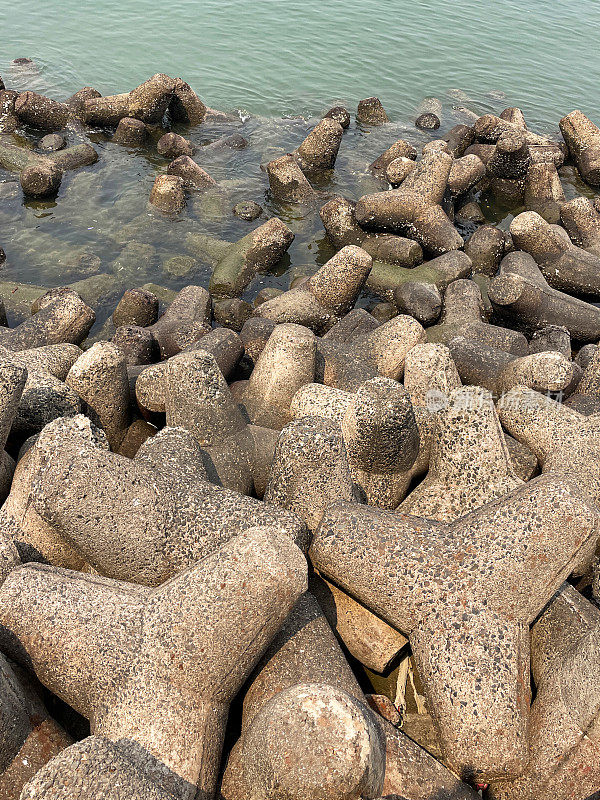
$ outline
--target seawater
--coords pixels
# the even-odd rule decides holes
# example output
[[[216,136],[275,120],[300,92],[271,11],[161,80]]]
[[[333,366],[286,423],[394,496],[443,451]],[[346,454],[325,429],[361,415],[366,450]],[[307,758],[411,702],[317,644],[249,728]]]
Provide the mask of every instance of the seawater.
[[[97,165],[67,174],[55,202],[25,202],[13,175],[0,170],[0,243],[8,255],[0,280],[54,286],[99,273],[110,277],[97,283],[98,326],[102,324],[123,288],[153,282],[174,290],[190,282],[206,285],[212,264],[193,250],[193,233],[205,233],[234,242],[261,222],[245,223],[230,213],[236,201],[254,200],[289,224],[297,237],[279,268],[255,280],[244,297],[251,300],[262,286],[287,287],[292,274],[312,272],[331,255],[316,208],[283,205],[271,198],[262,164],[296,147],[325,110],[334,103],[345,103],[352,112],[360,98],[378,94],[393,122],[378,129],[353,125],[344,137],[335,172],[324,177],[320,190],[353,198],[381,187],[365,172],[365,166],[400,135],[419,146],[462,121],[461,106],[480,114],[519,104],[533,130],[555,134],[560,117],[577,107],[599,122],[600,110],[594,69],[600,22],[600,4],[595,0],[571,0],[558,4],[540,0],[484,2],[480,0],[404,2],[365,0],[298,3],[284,0],[209,0],[201,3],[182,0],[162,5],[148,0],[77,2],[66,0],[40,10],[39,1],[24,0],[17,5],[0,0],[3,35],[0,72],[9,88],[34,89],[60,99],[89,84],[103,93],[126,91],[158,71],[185,78],[211,107],[236,112],[233,121],[176,129],[197,144],[196,160],[220,183],[219,191],[190,196],[186,211],[171,219],[148,209],[147,200],[154,178],[168,166],[153,147],[132,151],[112,143],[104,131],[89,132],[100,157]],[[431,136],[418,132],[413,123],[422,98],[437,96],[443,105],[442,129]],[[203,146],[234,130],[249,139],[245,150],[203,150]],[[195,258],[189,274],[176,277],[164,265],[176,254]],[[587,191],[568,169],[562,175],[568,197]],[[489,219],[504,226],[510,223],[509,211],[484,203]],[[12,59],[25,56],[35,60],[35,69],[13,68]],[[34,144],[39,132],[24,130],[19,133]]]

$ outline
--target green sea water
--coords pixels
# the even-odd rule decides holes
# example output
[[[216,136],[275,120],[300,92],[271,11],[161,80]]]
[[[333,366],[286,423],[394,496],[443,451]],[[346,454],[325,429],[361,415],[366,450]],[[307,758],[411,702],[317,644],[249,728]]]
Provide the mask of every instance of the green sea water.
[[[110,142],[110,133],[94,132],[90,137],[100,156],[98,164],[66,176],[55,202],[25,203],[14,175],[0,171],[0,244],[8,254],[0,279],[54,286],[97,272],[110,278],[112,292],[98,292],[99,325],[122,288],[153,281],[174,289],[191,282],[206,285],[211,265],[190,246],[190,233],[208,233],[234,242],[259,223],[242,222],[230,213],[234,202],[254,199],[265,208],[265,216],[277,214],[291,226],[297,236],[282,266],[254,282],[246,296],[250,300],[262,286],[287,286],[291,273],[313,271],[331,254],[315,207],[283,206],[271,197],[261,164],[296,147],[328,106],[343,101],[352,111],[361,97],[379,95],[393,123],[369,130],[353,125],[344,137],[336,169],[319,188],[353,198],[376,188],[364,167],[401,135],[419,146],[461,121],[461,106],[479,114],[521,105],[532,129],[555,134],[560,117],[577,107],[600,122],[597,74],[600,9],[598,0],[568,0],[561,4],[540,0],[509,1],[455,0],[325,2],[277,0],[175,0],[167,5],[146,0],[78,2],[67,0],[41,7],[39,0],[22,0],[17,4],[0,0],[2,27],[0,72],[9,88],[40,90],[60,99],[89,84],[105,94],[126,91],[158,71],[185,78],[211,107],[238,112],[234,121],[179,130],[199,146],[195,158],[221,184],[218,193],[189,197],[187,209],[174,220],[149,211],[146,201],[154,178],[168,166],[153,147],[132,152]],[[413,123],[421,100],[429,96],[438,97],[443,106],[442,128],[431,137],[416,130]],[[241,151],[201,149],[219,136],[236,131],[248,138],[249,147]],[[192,255],[195,265],[185,277],[171,274],[164,266],[173,255]],[[507,225],[511,214],[483,204],[492,221]],[[568,195],[584,189],[570,174],[562,175]],[[16,68],[10,63],[19,56],[34,59],[35,68]],[[22,130],[32,145],[40,132]]]

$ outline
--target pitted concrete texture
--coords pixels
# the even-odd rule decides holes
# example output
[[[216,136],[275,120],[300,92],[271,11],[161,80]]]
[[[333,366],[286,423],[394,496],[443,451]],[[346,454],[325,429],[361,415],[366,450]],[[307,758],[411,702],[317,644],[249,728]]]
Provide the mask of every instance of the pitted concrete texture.
[[[101,736],[90,736],[66,749],[40,770],[24,788],[20,800],[177,800],[183,795],[179,792],[181,781],[173,792],[168,790],[138,763],[138,753],[133,752],[129,742],[114,743]]]
[[[489,297],[496,312],[512,324],[526,330],[533,331],[547,325],[565,326],[573,338],[581,342],[597,342],[600,337],[600,310],[595,306],[551,287],[542,274],[533,257],[522,251],[508,254],[502,261],[499,275],[492,280],[489,289]]]
[[[569,360],[559,352],[541,352],[518,357],[497,348],[482,344],[477,341],[458,336],[447,345],[463,383],[486,388],[497,397],[516,385],[525,385],[537,391],[570,394],[582,374],[578,364]]]
[[[72,739],[51,717],[24,671],[9,662],[4,656],[0,656],[0,800],[19,800],[23,786],[31,778],[51,759],[72,743]]]
[[[563,203],[560,208],[560,221],[574,244],[596,255],[600,255],[600,216],[592,201],[585,197],[580,196]]]
[[[85,559],[55,528],[41,518],[34,508],[32,502],[32,484],[41,464],[43,440],[38,447],[39,435],[28,440],[23,447],[19,457],[9,495],[0,512],[0,528],[15,542],[25,561],[44,561],[56,566],[83,571],[86,567]],[[108,443],[104,432],[94,426],[86,416],[78,415],[65,419],[56,419],[44,429],[44,438],[52,436],[59,440],[63,435],[79,437],[82,443],[88,442],[90,445],[108,450]]]
[[[246,286],[251,282],[258,272],[267,271],[278,263],[294,239],[294,234],[278,217],[273,217],[235,243],[229,245],[225,244],[217,256],[217,262],[209,283],[209,291],[213,297],[235,297],[241,295]]]
[[[465,387],[453,391],[449,398],[448,406],[437,415],[428,475],[398,507],[397,512],[450,522],[519,487],[523,483],[514,472],[503,432],[490,393],[478,387]]]
[[[269,162],[266,166],[270,189],[274,196],[284,202],[301,203],[308,203],[316,199],[317,195],[302,171],[295,158],[289,153]]]
[[[183,800],[192,800],[197,789],[208,797],[214,792],[229,704],[307,586],[307,565],[304,556],[285,534],[273,528],[251,528],[228,542],[217,551],[154,590],[41,565],[26,565],[12,572],[0,590],[0,637],[4,648],[33,669],[44,684],[91,721],[92,732],[116,742],[126,738],[146,750],[191,787],[180,795]]]
[[[339,122],[330,118],[323,118],[307,136],[294,153],[299,165],[304,172],[309,173],[316,171],[333,169],[343,136],[343,128]]]
[[[318,334],[324,333],[353,308],[372,267],[372,257],[359,246],[349,245],[338,252],[305,283],[259,305],[254,312],[256,316],[280,323],[293,323],[306,326]]]
[[[457,779],[414,743],[371,711],[314,597],[307,592],[298,602],[256,669],[244,698],[241,737],[234,747],[225,770],[221,794],[224,800],[271,798],[281,800],[339,800],[355,800],[377,796],[385,785],[392,791],[404,790],[417,800],[428,798],[471,797],[467,790],[461,793]],[[451,786],[457,794],[444,793]]]
[[[491,346],[521,356],[528,354],[528,342],[523,334],[510,329],[488,324],[480,288],[474,281],[462,279],[453,282],[447,287],[444,297],[442,316],[440,323],[427,329],[428,341],[447,345],[454,337],[459,336],[475,340],[481,344]]]
[[[283,429],[277,443],[269,480],[264,497],[265,503],[292,511],[305,522],[310,531],[315,531],[327,506],[339,500],[358,501],[358,493],[351,474],[341,430],[335,422],[320,417],[302,417],[291,422]]]
[[[150,375],[142,374],[135,384],[143,405],[164,405],[167,427],[184,427],[194,436],[204,454],[206,476],[214,483],[243,494],[263,494],[278,435],[276,430],[248,424],[212,354],[200,348],[178,354],[159,367],[153,368]]]
[[[251,422],[258,425],[280,430],[291,420],[290,405],[295,394],[303,385],[314,382],[316,363],[316,343],[314,335],[308,328],[293,324],[277,325],[268,340],[259,358],[240,398]]]
[[[142,409],[154,412],[165,412],[165,380],[168,368],[169,358],[166,361],[146,366],[139,369],[134,368],[128,371],[135,390],[135,398]],[[187,347],[182,352],[192,352],[198,350],[205,350],[213,355],[218,366],[224,376],[228,377],[239,361],[244,352],[244,346],[239,336],[233,331],[223,328],[217,328],[204,335],[198,340]]]
[[[600,185],[600,129],[586,116],[579,110],[575,110],[561,119],[559,124],[561,132],[567,144],[569,152],[574,160],[583,179],[594,187]]]
[[[586,416],[590,416],[596,413],[600,412],[600,349],[595,347],[592,356],[583,373],[575,391],[566,401],[566,405]]]
[[[545,278],[551,286],[561,291],[600,296],[600,258],[596,255],[572,244],[568,236],[562,235],[538,214],[532,211],[527,211],[516,216],[511,223],[510,232],[516,247],[530,254],[535,260]]]
[[[404,387],[391,379],[379,377],[366,382],[354,394],[319,384],[307,384],[295,394],[291,406],[294,417],[317,416],[338,422],[341,426],[350,466],[354,480],[361,488],[368,504],[388,508],[395,508],[402,497],[405,489],[404,473],[413,466],[419,451],[419,433],[411,401]]]
[[[161,358],[166,359],[176,354],[211,331],[212,303],[210,295],[204,287],[188,285],[180,291],[162,316],[152,325],[147,328],[158,342]]]
[[[399,494],[399,501],[405,497],[412,481],[426,473],[429,465],[435,423],[438,412],[446,407],[451,392],[462,385],[455,365],[446,346],[432,343],[423,343],[415,346],[406,355],[404,378],[404,385],[410,397],[419,433],[419,452],[413,466],[403,474],[403,483],[398,482]]]
[[[299,683],[281,691],[270,700],[253,720],[230,756],[221,791],[223,800],[330,800],[356,800],[375,797],[381,792],[386,761],[385,741],[373,712],[354,697],[329,685],[314,683]]]
[[[585,553],[596,547],[600,518],[584,492],[565,476],[552,474],[541,476],[449,525],[340,502],[327,510],[312,540],[311,558],[318,571],[350,593],[399,630],[408,635],[446,760],[462,778],[480,782],[516,777],[527,767],[527,718],[529,703],[529,625]]]
[[[54,289],[37,300],[35,314],[15,328],[0,328],[0,344],[10,350],[22,350],[54,344],[63,343],[80,344],[87,336],[95,320],[95,313],[72,289]]]
[[[437,255],[453,250],[460,249],[464,244],[463,240],[441,206],[448,179],[453,162],[453,157],[441,151],[434,151],[424,156],[398,189],[364,196],[358,201],[355,212],[357,223],[367,229],[399,233],[417,241],[424,249],[433,255]]]
[[[117,450],[127,430],[130,420],[130,393],[126,359],[121,350],[113,344],[104,341],[96,343],[76,360],[66,377],[66,384],[79,395],[86,405],[86,409],[93,422],[104,430],[112,449]]]
[[[355,394],[341,421],[342,433],[353,475],[365,493],[367,503],[385,508],[395,508],[404,492],[404,473],[412,468],[418,456],[420,439],[411,400],[405,388],[390,378],[379,377],[364,383]]]
[[[11,358],[12,354],[0,347],[0,484],[0,501],[4,500],[10,491],[15,465],[13,460],[4,449],[17,416],[19,407],[26,385],[28,372],[25,367],[14,362]]]
[[[64,416],[73,416],[81,411],[81,404],[78,395],[64,382],[71,367],[83,353],[77,345],[65,343],[49,345],[13,352],[0,345],[0,358],[26,370],[27,379],[11,429],[13,433],[29,435],[37,432],[54,419]]]
[[[581,488],[596,503],[600,502],[600,414],[594,414],[587,417],[568,407],[523,386],[517,386],[500,398],[497,405],[500,420],[509,433],[530,448],[536,455],[544,473],[566,473],[576,478]]]
[[[533,677],[538,691],[530,713],[530,754],[528,767],[521,778],[512,782],[493,784],[489,796],[495,800],[546,800],[549,796],[559,800],[571,800],[575,798],[594,797],[600,785],[600,685],[598,681],[600,666],[600,611],[566,583],[554,597],[532,628],[531,644]]]
[[[142,584],[157,585],[210,554],[242,531],[257,525],[273,526],[284,531],[304,548],[307,544],[306,527],[296,515],[209,483],[196,464],[204,464],[203,453],[191,434],[182,429],[166,428],[142,444],[134,460],[101,449],[93,442],[70,429],[57,431],[57,435],[42,433],[38,443],[40,460],[31,491],[32,505],[43,520],[101,574]],[[165,449],[170,450],[170,458],[165,457]]]

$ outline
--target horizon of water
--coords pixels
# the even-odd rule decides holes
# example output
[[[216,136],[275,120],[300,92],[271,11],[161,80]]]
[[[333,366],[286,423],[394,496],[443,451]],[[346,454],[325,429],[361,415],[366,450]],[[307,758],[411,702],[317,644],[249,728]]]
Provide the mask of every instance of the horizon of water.
[[[413,113],[422,97],[458,90],[457,97],[476,102],[489,94],[506,93],[511,104],[522,105],[532,124],[555,125],[560,117],[579,106],[592,118],[600,116],[593,63],[600,30],[600,4],[595,0],[567,0],[561,4],[539,0],[483,2],[479,0],[368,0],[318,2],[290,0],[219,0],[174,0],[168,5],[142,0],[95,0],[94,4],[63,0],[41,12],[38,0],[23,0],[17,5],[0,0],[0,10],[4,5],[3,47],[0,56],[0,75],[15,57],[31,57],[40,67],[50,94],[65,98],[83,85],[92,85],[104,94],[126,91],[158,71],[186,79],[211,107],[243,109],[261,115],[317,114],[336,99],[354,105],[360,98],[378,94],[392,119]]]

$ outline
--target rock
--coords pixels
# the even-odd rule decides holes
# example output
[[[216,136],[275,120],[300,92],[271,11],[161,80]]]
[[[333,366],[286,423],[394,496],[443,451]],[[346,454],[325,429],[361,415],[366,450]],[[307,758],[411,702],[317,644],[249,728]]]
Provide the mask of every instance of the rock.
[[[66,147],[66,140],[61,134],[48,134],[40,139],[38,146],[42,151],[53,152],[60,150]]]

